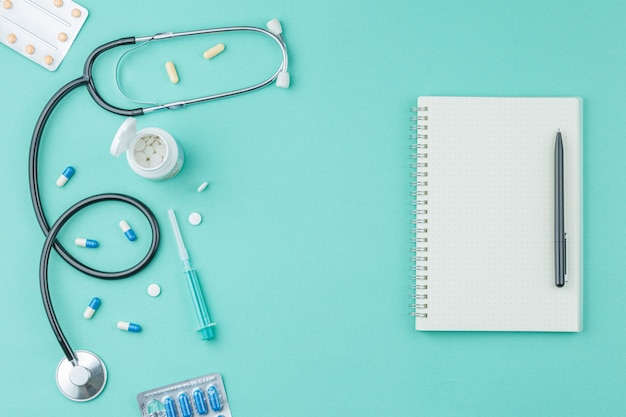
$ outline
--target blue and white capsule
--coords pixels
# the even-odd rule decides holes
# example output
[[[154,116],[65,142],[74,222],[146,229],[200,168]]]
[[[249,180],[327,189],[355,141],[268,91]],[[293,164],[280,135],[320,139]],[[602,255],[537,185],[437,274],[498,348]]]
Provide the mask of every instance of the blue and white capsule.
[[[68,166],[59,177],[56,182],[57,187],[63,187],[67,182],[74,174],[75,170],[72,166]]]
[[[124,331],[137,333],[142,331],[142,329],[140,325],[134,323],[123,321],[118,321],[117,326],[117,328]]]
[[[128,223],[124,220],[123,220],[119,222],[119,226],[129,241],[134,241],[137,239],[136,235]]]
[[[217,389],[214,385],[212,385],[208,387],[207,391],[207,395],[211,409],[216,412],[222,410],[223,406],[222,406],[218,390]]]
[[[85,319],[91,319],[93,316],[95,312],[99,307],[101,303],[101,300],[97,297],[93,297],[85,311],[83,315]]]
[[[96,248],[100,245],[99,244],[96,240],[84,238],[76,238],[74,242],[77,246],[89,248]]]

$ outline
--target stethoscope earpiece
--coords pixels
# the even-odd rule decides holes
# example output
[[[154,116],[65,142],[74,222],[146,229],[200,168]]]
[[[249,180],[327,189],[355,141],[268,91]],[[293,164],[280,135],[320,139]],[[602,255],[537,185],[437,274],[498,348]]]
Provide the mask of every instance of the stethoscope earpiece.
[[[91,400],[98,396],[102,391],[106,383],[107,376],[106,367],[100,358],[91,352],[83,350],[78,350],[74,352],[78,360],[76,364],[70,362],[67,358],[63,358],[57,367],[56,376],[57,385],[61,392],[68,398],[74,401],[82,402]]]

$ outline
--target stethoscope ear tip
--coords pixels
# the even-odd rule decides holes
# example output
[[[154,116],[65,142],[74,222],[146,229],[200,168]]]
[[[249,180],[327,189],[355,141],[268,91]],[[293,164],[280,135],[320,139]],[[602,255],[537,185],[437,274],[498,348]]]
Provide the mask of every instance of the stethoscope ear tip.
[[[63,395],[71,400],[79,402],[83,402],[91,400],[98,396],[102,391],[106,383],[107,377],[106,367],[100,358],[91,352],[83,350],[79,350],[74,353],[77,359],[77,364],[72,363],[66,358],[62,359],[57,368],[56,375],[57,385]]]
[[[279,20],[277,19],[273,19],[269,21],[268,21],[266,25],[269,31],[278,36],[282,34],[282,26]]]
[[[289,88],[290,84],[290,76],[288,72],[282,71],[278,74],[276,81],[276,86],[282,88]]]

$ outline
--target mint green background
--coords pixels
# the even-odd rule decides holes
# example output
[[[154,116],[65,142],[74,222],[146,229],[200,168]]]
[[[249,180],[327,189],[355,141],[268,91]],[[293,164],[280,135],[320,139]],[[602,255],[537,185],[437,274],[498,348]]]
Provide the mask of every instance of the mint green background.
[[[624,140],[626,4],[618,0],[480,1],[307,1],[81,1],[91,14],[60,70],[51,74],[5,47],[0,49],[0,84],[4,179],[0,182],[2,205],[0,318],[2,325],[0,383],[3,415],[139,416],[135,396],[138,392],[212,372],[223,373],[234,416],[556,416],[623,415],[624,409],[626,331],[622,325],[624,298]],[[417,333],[408,314],[409,259],[408,110],[418,95],[463,95],[580,96],[584,98],[585,230],[584,330],[581,334],[471,333]],[[138,118],[139,127],[163,127],[184,145],[187,161],[179,177],[155,184],[133,174],[125,161],[108,155],[109,142],[123,118],[100,110],[83,89],[70,94],[54,113],[44,136],[40,162],[43,202],[51,220],[84,196],[107,191],[133,194],[151,207],[160,220],[163,240],[155,261],[139,275],[117,282],[106,282],[80,275],[53,255],[51,263],[51,294],[62,326],[74,348],[91,350],[104,359],[110,376],[104,394],[89,403],[72,403],[57,391],[53,374],[62,355],[45,317],[38,289],[38,255],[44,239],[35,220],[28,193],[27,167],[30,136],[41,107],[60,86],[81,74],[84,59],[94,47],[119,37],[240,24],[262,26],[273,17],[281,18],[290,51],[291,88],[286,91],[270,87],[254,94]],[[127,57],[121,74],[129,94],[144,98],[182,98],[250,83],[273,72],[280,55],[274,45],[256,34],[155,44]],[[147,247],[148,225],[135,210],[118,204],[106,204],[87,211],[72,221],[61,237],[78,256],[106,269],[133,264]],[[217,325],[217,339],[203,342],[193,331],[194,319],[165,211],[175,209]],[[105,55],[97,64],[98,82],[107,95],[123,104],[112,90],[115,56]],[[94,252],[72,248],[71,240],[79,234],[99,238],[103,246]],[[140,235],[137,244],[128,244],[115,225],[120,218],[127,218]],[[166,80],[161,64],[170,58],[178,63],[182,83],[175,87]],[[226,52],[209,63],[197,57],[204,49],[222,40]],[[67,164],[74,164],[78,174],[61,190],[53,183]],[[102,297],[102,306],[90,322],[81,315],[92,296]],[[117,320],[135,321],[145,328],[140,335],[116,330]],[[184,219],[192,210],[203,213],[204,223],[193,228]],[[154,300],[145,293],[150,282],[162,284],[163,294]],[[211,187],[199,195],[194,189],[206,179]]]

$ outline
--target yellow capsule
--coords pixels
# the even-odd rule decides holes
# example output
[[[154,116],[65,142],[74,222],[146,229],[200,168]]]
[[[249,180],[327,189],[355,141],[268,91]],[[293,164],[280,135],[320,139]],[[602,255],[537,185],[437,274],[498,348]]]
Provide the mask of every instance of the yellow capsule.
[[[173,62],[172,61],[168,61],[165,65],[166,70],[171,83],[177,84],[179,81],[179,79],[176,68]]]
[[[208,60],[214,57],[224,51],[225,47],[224,44],[220,43],[210,48],[203,53],[203,57]]]

